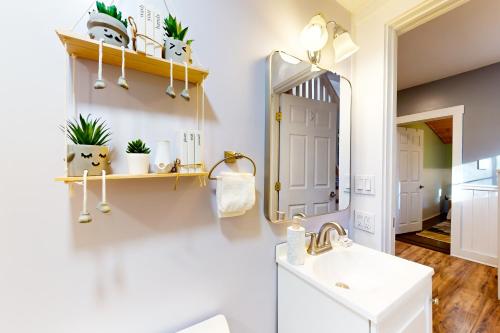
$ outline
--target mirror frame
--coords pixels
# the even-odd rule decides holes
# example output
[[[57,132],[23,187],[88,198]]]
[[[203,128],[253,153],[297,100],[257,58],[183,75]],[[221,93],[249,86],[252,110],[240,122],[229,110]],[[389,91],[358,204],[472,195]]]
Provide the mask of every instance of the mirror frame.
[[[272,223],[276,224],[285,223],[289,223],[290,219],[271,218],[277,214],[278,198],[274,185],[278,179],[278,173],[279,165],[278,161],[279,155],[279,124],[276,119],[276,94],[273,93],[272,82],[272,61],[274,56],[279,56],[283,53],[302,62],[310,63],[309,62],[279,50],[275,50],[267,57],[265,86],[266,92],[265,101],[266,105],[265,120],[265,131],[266,135],[265,140],[265,175],[264,180],[265,184],[264,193],[264,213],[266,218]],[[324,68],[317,66],[322,71],[332,72],[348,83],[351,90],[350,95],[349,122],[349,155],[350,159],[349,164],[349,202],[347,207],[330,214],[334,214],[343,212],[350,209],[352,200],[352,177],[351,173],[352,167],[351,159],[352,155],[352,84],[347,78],[339,74]],[[319,216],[324,216],[329,214],[324,214]]]

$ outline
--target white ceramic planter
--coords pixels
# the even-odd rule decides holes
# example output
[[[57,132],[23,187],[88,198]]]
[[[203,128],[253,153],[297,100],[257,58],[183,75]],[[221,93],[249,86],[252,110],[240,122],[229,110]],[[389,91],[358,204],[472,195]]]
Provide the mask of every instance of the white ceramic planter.
[[[165,41],[165,59],[168,60],[172,59],[174,62],[181,63],[187,62],[189,65],[191,62],[191,46],[186,44],[185,42],[167,37]]]
[[[92,12],[89,17],[87,24],[88,32],[91,39],[99,40],[102,39],[106,43],[118,46],[119,47],[123,46],[127,47],[129,42],[129,38],[127,33],[127,29],[123,23],[117,19],[106,14],[96,12]]]
[[[109,163],[109,146],[81,145],[69,144],[67,150],[67,159],[66,157],[68,172],[68,176],[73,177],[82,176],[85,169],[88,170],[88,176],[100,176],[103,170],[107,170]]]
[[[145,174],[149,173],[149,154],[128,153],[127,156],[129,174],[135,174],[133,175],[141,174]]]

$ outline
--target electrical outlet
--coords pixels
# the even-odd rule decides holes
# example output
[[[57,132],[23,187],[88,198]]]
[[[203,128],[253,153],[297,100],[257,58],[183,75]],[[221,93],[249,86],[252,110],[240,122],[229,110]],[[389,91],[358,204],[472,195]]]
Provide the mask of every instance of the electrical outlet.
[[[374,234],[375,232],[375,215],[373,214],[360,211],[355,211],[355,215],[354,226],[357,229],[365,231]]]

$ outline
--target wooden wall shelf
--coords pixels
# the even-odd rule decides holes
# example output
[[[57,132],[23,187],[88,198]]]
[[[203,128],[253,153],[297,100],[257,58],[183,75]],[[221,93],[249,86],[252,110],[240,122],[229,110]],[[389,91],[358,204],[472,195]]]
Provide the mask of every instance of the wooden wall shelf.
[[[161,174],[153,173],[137,175],[125,174],[110,174],[106,176],[106,180],[120,180],[143,179],[149,179],[170,178],[193,177],[201,177],[204,179],[207,177],[208,173],[204,171],[199,172],[189,173],[173,173]],[[59,177],[54,180],[60,182],[69,183],[82,182],[84,177]],[[91,181],[102,180],[102,176],[88,176],[86,180]]]
[[[67,31],[55,30],[63,45],[66,45],[68,54],[81,58],[98,61],[98,55],[99,45],[98,41]],[[132,50],[126,49],[125,62],[126,68],[164,77],[170,77],[170,68],[169,61],[139,53]],[[121,67],[122,52],[119,47],[103,43],[103,63]],[[188,66],[188,79],[190,83],[197,84],[203,81],[209,74],[208,70],[193,66]],[[184,64],[173,63],[173,77],[177,80],[185,80],[184,73]]]

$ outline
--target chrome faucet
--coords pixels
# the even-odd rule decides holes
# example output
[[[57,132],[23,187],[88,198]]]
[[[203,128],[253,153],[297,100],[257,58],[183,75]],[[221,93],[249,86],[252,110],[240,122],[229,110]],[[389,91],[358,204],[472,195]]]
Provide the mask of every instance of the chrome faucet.
[[[307,253],[311,255],[318,255],[332,249],[332,245],[330,239],[330,232],[333,228],[338,232],[339,236],[347,236],[345,229],[339,224],[335,222],[329,222],[322,225],[318,233],[309,233],[311,239],[307,251]]]

